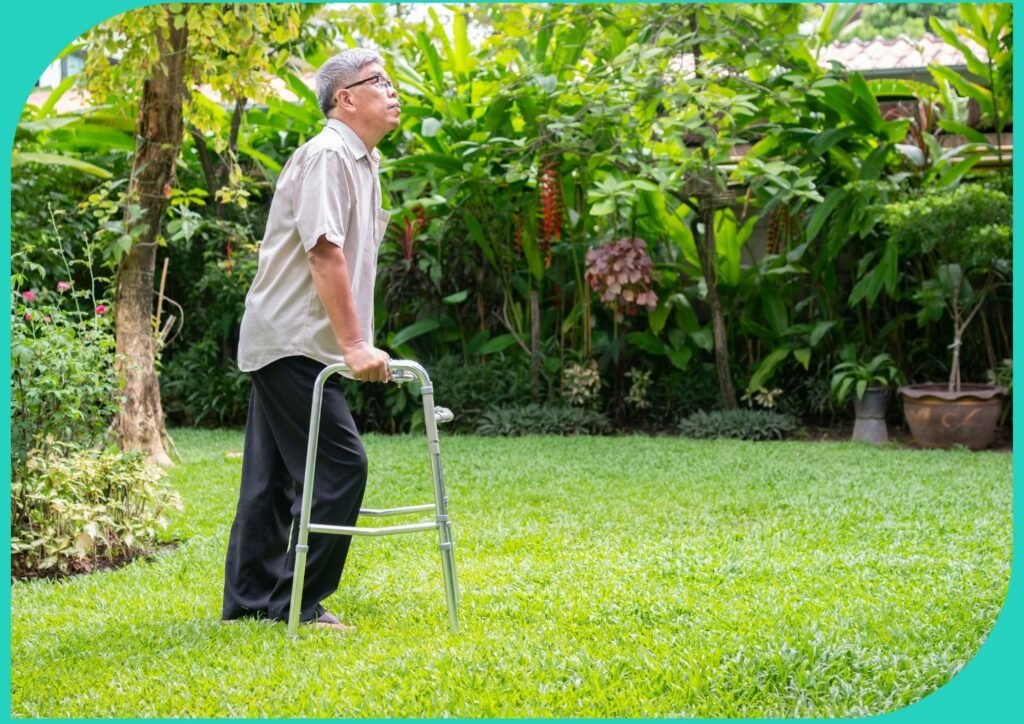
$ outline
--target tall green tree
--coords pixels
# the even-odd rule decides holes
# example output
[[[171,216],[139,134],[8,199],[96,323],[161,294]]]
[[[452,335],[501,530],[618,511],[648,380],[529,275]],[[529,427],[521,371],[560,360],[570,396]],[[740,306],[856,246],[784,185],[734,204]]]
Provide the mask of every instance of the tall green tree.
[[[228,152],[235,141],[240,118],[234,118],[225,129],[222,117],[197,90],[204,85],[234,102],[237,117],[248,99],[261,100],[269,93],[272,73],[288,61],[287,45],[301,41],[306,20],[317,7],[309,5],[196,5],[164,4],[131,11],[95,27],[86,37],[87,60],[85,78],[93,99],[135,113],[136,144],[128,189],[124,197],[124,235],[118,240],[115,309],[118,368],[122,390],[116,425],[122,448],[141,450],[154,461],[170,464],[155,362],[154,281],[158,248],[165,243],[162,230],[168,203],[175,186],[177,165],[187,124],[212,135]]]
[[[163,415],[158,384],[156,378],[153,328],[154,284],[158,239],[174,180],[183,131],[183,105],[187,93],[185,82],[188,25],[183,16],[164,6],[154,34],[156,61],[143,84],[136,135],[137,143],[131,172],[127,203],[133,218],[126,231],[133,236],[133,243],[122,259],[117,275],[115,309],[117,367],[122,388],[122,399],[117,419],[117,427],[122,447],[144,450],[156,463],[170,463],[164,444]]]
[[[775,5],[665,5],[636,9],[638,29],[619,55],[593,76],[604,102],[591,107],[589,124],[612,124],[619,115],[620,142],[612,162],[625,171],[657,186],[649,201],[662,210],[661,217],[680,219],[679,208],[688,209],[689,235],[675,234],[695,260],[711,319],[712,350],[723,404],[729,409],[737,406],[729,343],[726,306],[721,297],[720,270],[726,260],[738,270],[739,247],[721,248],[716,236],[732,206],[738,206],[739,214],[765,212],[776,206],[820,200],[810,176],[781,157],[769,141],[799,114],[798,106],[814,62],[796,31],[801,15],[798,7]],[[746,201],[735,199],[737,189],[746,187],[751,192]],[[731,234],[731,240],[741,244],[745,234]],[[751,147],[740,154],[739,146]]]

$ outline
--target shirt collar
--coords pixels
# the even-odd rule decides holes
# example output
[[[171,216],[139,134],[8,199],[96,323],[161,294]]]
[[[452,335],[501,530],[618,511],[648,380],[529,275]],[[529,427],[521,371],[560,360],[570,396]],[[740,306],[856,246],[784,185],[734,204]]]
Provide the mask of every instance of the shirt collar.
[[[332,118],[327,118],[327,127],[337,131],[353,153],[356,160],[367,156],[373,164],[378,164],[380,160],[379,152],[375,148],[372,152],[368,152],[364,143],[352,129],[342,121]]]

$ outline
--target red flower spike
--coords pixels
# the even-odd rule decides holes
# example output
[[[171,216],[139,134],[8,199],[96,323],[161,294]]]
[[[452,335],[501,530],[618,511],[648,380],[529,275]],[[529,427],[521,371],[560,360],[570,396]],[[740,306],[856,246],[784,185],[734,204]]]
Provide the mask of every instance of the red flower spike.
[[[560,241],[562,220],[564,210],[561,195],[561,187],[557,159],[549,158],[541,168],[538,184],[541,209],[541,232],[540,245],[544,255],[545,267],[550,267],[552,242]]]

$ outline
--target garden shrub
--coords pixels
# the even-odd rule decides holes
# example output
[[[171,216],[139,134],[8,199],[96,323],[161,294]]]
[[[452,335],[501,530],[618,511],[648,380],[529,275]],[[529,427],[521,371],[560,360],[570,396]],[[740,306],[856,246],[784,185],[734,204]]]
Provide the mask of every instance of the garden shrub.
[[[108,307],[103,303],[93,305],[91,292],[78,292],[67,281],[59,281],[53,289],[29,290],[12,293],[11,344],[11,428],[12,464],[24,463],[30,449],[49,446],[50,441],[74,443],[85,446],[103,443],[117,408],[118,385],[114,365],[115,341]]]
[[[191,426],[228,426],[244,424],[247,415],[249,392],[251,386],[249,376],[239,370],[235,360],[222,361],[219,346],[215,340],[207,337],[180,351],[161,371],[160,382],[163,406],[168,418],[178,423]]]
[[[562,371],[562,384],[561,395],[564,402],[575,407],[589,408],[595,405],[599,400],[602,384],[597,360],[590,359],[584,364],[577,362],[571,362]]]
[[[164,514],[167,509],[182,509],[178,495],[161,484],[162,470],[146,462],[140,453],[109,450],[83,449],[75,445],[53,441],[46,450],[33,450],[12,478],[11,491],[12,537],[11,543],[12,571],[15,576],[65,574],[94,568],[99,565],[148,552],[167,522]]]
[[[773,411],[788,414],[799,420],[807,419],[834,422],[837,409],[841,414],[846,415],[845,407],[836,404],[831,393],[831,369],[833,365],[833,357],[824,354],[815,359],[806,371],[794,358],[786,359],[779,367],[779,373],[776,378],[783,389],[776,397]]]
[[[677,425],[682,436],[699,439],[729,438],[733,439],[758,440],[782,439],[797,430],[797,420],[791,415],[768,410],[737,409],[733,410],[700,411],[682,419]]]
[[[952,191],[931,190],[917,194],[904,201],[890,203],[883,208],[883,221],[893,239],[899,246],[901,254],[911,255],[936,253],[940,264],[952,259],[966,268],[983,267],[1003,257],[1010,244],[1010,221],[1012,217],[1012,198],[997,187],[978,183],[964,183]],[[963,233],[954,237],[949,234],[949,229],[957,229]]]
[[[524,404],[531,400],[531,383],[528,363],[513,355],[493,356],[486,362],[466,364],[462,357],[453,355],[442,358],[427,367],[435,389],[436,403],[452,410],[455,415],[454,429],[466,431],[474,429],[486,411],[504,407]]]
[[[343,381],[338,377],[351,411],[359,429],[364,432],[379,432],[391,434],[423,430],[422,399],[417,395],[418,383],[384,385]]]
[[[160,485],[161,471],[148,465],[138,452],[123,453],[111,448],[111,424],[118,409],[119,388],[115,367],[115,342],[112,316],[106,304],[95,301],[92,290],[78,290],[72,281],[60,280],[51,287],[12,292],[11,343],[11,562],[14,575],[61,575],[95,568],[105,562],[119,561],[149,550],[166,521],[162,515],[169,508],[181,507],[176,494]],[[20,273],[12,277],[12,290],[26,277]],[[17,264],[32,266],[19,255]],[[71,265],[64,263],[69,278]]]
[[[49,286],[48,279],[64,279],[71,281],[66,274],[66,259],[80,257],[101,224],[98,218],[77,208],[81,200],[89,198],[100,184],[99,180],[69,167],[30,163],[19,166],[11,178],[11,227],[10,232],[12,267],[23,277],[20,285],[23,289]],[[53,229],[55,223],[59,223],[63,233],[55,244]],[[73,269],[72,272],[82,272],[78,281],[87,282],[85,269]],[[111,159],[105,159],[100,165],[119,166]],[[31,257],[31,264],[17,263],[26,257]]]
[[[932,349],[923,363],[941,361],[936,377],[948,377],[951,390],[958,390],[962,379],[982,379],[986,368],[996,364],[995,345],[1001,338],[1009,342],[1009,319],[998,312],[983,323],[972,324],[979,312],[995,299],[999,288],[1008,298],[1012,276],[1012,198],[1000,190],[981,183],[964,183],[953,190],[926,189],[904,200],[887,204],[882,210],[883,223],[908,272],[907,295],[917,306],[916,323],[933,339],[941,339],[947,346],[946,352],[937,358]],[[922,379],[918,358],[903,364],[913,378]]]
[[[679,418],[701,410],[721,405],[721,394],[718,387],[716,374],[713,365],[693,363],[689,372],[672,369],[661,374],[653,374],[649,396],[652,405],[646,412],[645,418],[652,426],[662,429],[670,429]]]
[[[556,435],[582,435],[607,433],[610,428],[609,420],[604,414],[591,410],[569,407],[529,403],[494,408],[483,413],[475,427],[476,434],[487,436]]]

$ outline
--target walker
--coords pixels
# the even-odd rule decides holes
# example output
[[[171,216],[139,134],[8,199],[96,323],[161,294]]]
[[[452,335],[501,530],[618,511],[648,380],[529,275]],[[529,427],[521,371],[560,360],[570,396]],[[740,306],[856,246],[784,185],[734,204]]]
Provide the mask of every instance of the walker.
[[[345,363],[329,365],[319,375],[314,385],[300,519],[287,634],[293,638],[297,636],[307,553],[308,553],[308,533],[367,536],[380,536],[438,530],[443,578],[450,630],[455,634],[458,630],[458,592],[453,551],[454,545],[452,538],[440,456],[437,425],[451,421],[454,416],[449,409],[434,406],[432,385],[426,370],[416,362],[405,360],[390,360],[390,382],[401,384],[418,380],[421,386],[426,436],[431,462],[435,501],[431,503],[382,509],[360,509],[360,516],[379,517],[434,511],[434,521],[373,527],[342,526],[314,523],[310,521],[323,389],[326,382],[334,374],[350,371]]]

